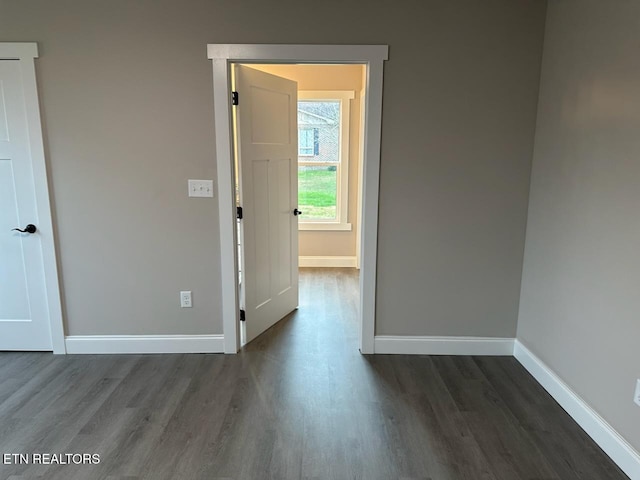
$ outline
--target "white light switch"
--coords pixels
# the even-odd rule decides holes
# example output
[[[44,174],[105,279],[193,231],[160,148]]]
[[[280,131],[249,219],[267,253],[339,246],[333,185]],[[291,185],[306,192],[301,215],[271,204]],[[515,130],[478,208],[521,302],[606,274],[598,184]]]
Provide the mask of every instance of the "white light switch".
[[[188,179],[188,193],[189,197],[214,197],[213,180],[200,180]]]

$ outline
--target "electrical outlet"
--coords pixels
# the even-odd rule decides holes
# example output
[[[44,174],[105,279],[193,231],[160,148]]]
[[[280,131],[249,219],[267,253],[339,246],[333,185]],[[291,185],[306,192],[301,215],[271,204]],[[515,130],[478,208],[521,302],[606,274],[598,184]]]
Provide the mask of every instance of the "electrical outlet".
[[[192,292],[190,291],[181,291],[180,294],[180,304],[181,308],[191,308],[192,306]]]
[[[636,385],[634,396],[634,403],[636,403],[639,407],[640,405],[640,379],[638,379]]]

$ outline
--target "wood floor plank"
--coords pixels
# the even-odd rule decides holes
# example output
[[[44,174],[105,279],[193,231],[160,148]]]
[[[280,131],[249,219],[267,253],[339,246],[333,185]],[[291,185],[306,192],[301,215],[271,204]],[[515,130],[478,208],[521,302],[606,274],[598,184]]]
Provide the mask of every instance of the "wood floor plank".
[[[612,462],[600,462],[602,451],[580,428],[576,429],[575,423],[547,392],[513,359],[509,361],[498,361],[494,358],[479,358],[473,359],[497,391],[500,397],[527,432],[539,451],[543,452],[562,479],[601,479],[618,478],[622,473]],[[520,385],[530,388],[524,391],[513,386]]]
[[[0,452],[25,453],[99,453],[99,465],[0,465],[0,480],[46,479],[51,480],[264,480],[328,480],[624,480],[625,476],[523,368],[511,357],[442,357],[391,355],[362,356],[358,351],[358,277],[355,269],[300,269],[300,308],[250,343],[237,355],[172,355],[56,356],[39,353],[0,353]]]
[[[472,433],[492,465],[499,479],[518,479],[535,478],[560,480],[558,476],[539,452],[490,384],[485,380],[480,372],[473,375],[472,358],[437,357],[434,360],[454,399],[464,412],[464,418]]]

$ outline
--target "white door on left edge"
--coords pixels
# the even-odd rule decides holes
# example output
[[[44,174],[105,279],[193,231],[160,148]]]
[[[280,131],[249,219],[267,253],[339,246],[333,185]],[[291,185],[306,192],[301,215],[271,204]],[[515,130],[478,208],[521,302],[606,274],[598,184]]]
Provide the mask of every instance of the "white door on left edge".
[[[242,284],[241,301],[245,310],[246,320],[242,322],[244,343],[249,342],[298,307],[298,289],[297,150],[297,83],[289,80],[239,65],[234,65],[235,88],[239,96],[239,103],[235,108],[235,127],[239,180],[239,198],[243,211],[240,230],[243,253],[241,257]]]
[[[24,229],[28,224],[38,225],[38,215],[36,201],[36,190],[30,148],[24,90],[19,60],[0,60],[0,350],[52,350],[52,345],[44,275],[43,255],[39,233],[21,233],[12,229],[17,228]]]

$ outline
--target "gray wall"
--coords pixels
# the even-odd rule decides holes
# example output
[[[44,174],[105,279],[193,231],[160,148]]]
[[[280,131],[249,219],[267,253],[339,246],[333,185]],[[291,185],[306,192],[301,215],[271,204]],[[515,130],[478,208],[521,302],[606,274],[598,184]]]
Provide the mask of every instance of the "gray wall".
[[[549,2],[529,211],[518,332],[518,338],[550,367],[636,448],[640,451],[640,408],[631,403],[636,380],[640,376],[639,343],[640,335],[640,252],[640,55],[640,4],[636,1],[610,1],[577,0]]]
[[[385,76],[380,205],[377,319],[376,333],[387,335],[444,335],[514,337],[516,330],[531,162],[546,2],[454,2],[427,5],[421,14],[412,13],[405,19],[415,23],[399,33],[407,43],[391,44],[391,58]]]
[[[218,231],[215,200],[186,198],[186,179],[215,177],[211,71],[205,48],[207,43],[389,43],[391,56],[385,71],[380,208],[378,334],[513,336],[515,332],[539,67],[546,2],[539,0],[461,0],[332,2],[314,10],[313,26],[307,20],[311,3],[298,0],[217,0],[154,1],[0,0],[0,41],[38,41],[41,49],[38,70],[57,229],[68,334],[221,333]],[[178,309],[178,290],[194,290],[194,309]]]

